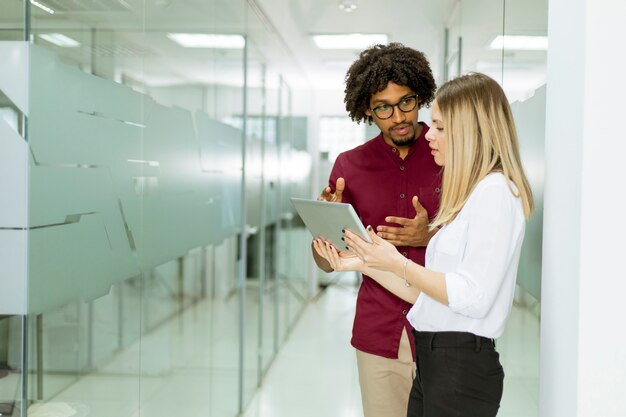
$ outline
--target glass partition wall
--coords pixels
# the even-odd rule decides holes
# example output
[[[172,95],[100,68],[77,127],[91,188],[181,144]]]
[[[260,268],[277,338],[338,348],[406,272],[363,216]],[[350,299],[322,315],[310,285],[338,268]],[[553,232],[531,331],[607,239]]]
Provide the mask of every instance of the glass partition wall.
[[[16,297],[5,291],[0,312],[0,415],[149,416],[236,416],[247,405],[305,303],[308,246],[306,233],[294,217],[288,197],[309,195],[310,174],[306,164],[306,120],[290,113],[290,87],[268,50],[281,55],[281,69],[288,65],[282,43],[249,0],[188,2],[122,0],[79,2],[5,0],[0,7],[0,144],[3,154],[16,162],[9,190],[19,197],[14,210],[0,210],[0,242],[16,248],[16,266],[1,284],[14,283]],[[17,177],[24,182],[20,195]],[[10,217],[22,210],[24,218]]]
[[[24,308],[23,281],[11,287],[4,285],[2,291],[10,301],[0,306],[0,415],[10,415],[20,411],[16,406],[25,396],[27,380],[20,370],[25,368],[26,358],[23,354],[25,342],[27,321],[23,312]],[[23,152],[24,122],[24,92],[20,91],[24,83],[24,74],[4,83],[0,89],[0,147],[11,146],[15,152]],[[26,223],[26,216],[8,208],[1,208],[0,245],[10,245],[16,248],[6,250],[9,254],[0,256],[0,262],[6,262],[25,250],[25,242],[18,229],[23,228]],[[12,54],[17,61],[24,53],[14,46],[25,39],[25,8],[13,5],[2,12],[2,19],[7,23],[2,35],[8,46],[2,46],[3,52]],[[9,188],[13,190],[14,204],[25,210],[26,193],[18,189],[25,186],[26,178],[21,180],[7,176],[7,171],[12,169],[21,170],[21,174],[25,176],[26,166],[16,161],[11,165],[5,161],[6,157],[0,156],[0,186],[3,190]],[[2,77],[19,73],[19,69],[7,66],[2,72]],[[13,263],[13,267],[8,266],[15,275],[25,272],[17,263]],[[0,274],[0,283],[4,284],[10,277],[3,278]],[[7,91],[9,86],[16,86],[17,90]]]
[[[523,162],[535,197],[536,211],[528,223],[520,263],[514,306],[504,335],[498,339],[497,344],[506,373],[504,392],[500,413],[504,416],[538,416],[539,338],[543,189],[544,146],[548,0],[503,0],[496,2],[484,0],[463,0],[455,3],[449,14],[445,31],[445,52],[443,81],[471,71],[486,73],[500,83],[510,101],[516,122]]]

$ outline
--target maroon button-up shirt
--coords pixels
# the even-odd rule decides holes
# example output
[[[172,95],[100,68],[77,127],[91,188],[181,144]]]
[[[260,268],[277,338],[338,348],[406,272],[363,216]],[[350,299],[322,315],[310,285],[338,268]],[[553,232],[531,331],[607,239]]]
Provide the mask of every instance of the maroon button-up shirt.
[[[329,179],[329,184],[334,193],[337,178],[341,177],[345,179],[346,187],[342,196],[342,202],[352,204],[365,226],[370,225],[375,228],[379,225],[399,226],[385,222],[385,217],[390,216],[414,218],[416,214],[411,198],[416,194],[432,220],[438,208],[441,180],[441,167],[436,165],[430,151],[425,135],[429,128],[426,124],[421,123],[423,127],[421,135],[412,146],[404,160],[399,157],[399,151],[384,141],[382,134],[355,148],[339,155],[336,160]],[[406,326],[413,350],[411,327],[405,316],[412,306],[385,289],[370,277],[364,275],[358,295],[351,343],[355,348],[368,353],[389,358],[397,358],[402,329]],[[397,247],[399,251],[416,263],[424,265],[425,247]]]

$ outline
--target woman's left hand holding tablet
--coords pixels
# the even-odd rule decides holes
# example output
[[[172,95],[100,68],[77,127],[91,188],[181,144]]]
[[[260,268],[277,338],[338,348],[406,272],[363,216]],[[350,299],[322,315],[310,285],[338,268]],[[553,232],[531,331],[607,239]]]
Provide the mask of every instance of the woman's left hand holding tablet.
[[[313,239],[313,245],[317,253],[328,261],[333,269],[338,272],[343,271],[357,271],[361,272],[363,268],[363,262],[356,256],[352,253],[344,252],[338,252],[336,248],[329,242],[320,238]]]
[[[358,235],[348,230],[344,231],[344,240],[352,253],[354,253],[357,257],[363,261],[364,266],[386,271],[396,272],[397,268],[402,268],[405,259],[403,255],[399,253],[395,246],[377,235],[371,226],[367,226],[367,231],[372,243],[367,242]]]

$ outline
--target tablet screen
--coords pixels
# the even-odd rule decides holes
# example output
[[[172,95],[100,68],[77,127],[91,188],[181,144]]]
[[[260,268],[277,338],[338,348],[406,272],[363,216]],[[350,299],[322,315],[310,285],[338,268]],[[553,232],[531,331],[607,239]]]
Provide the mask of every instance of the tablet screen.
[[[370,243],[372,241],[351,204],[342,203],[334,203],[307,199],[291,198],[292,203],[308,229],[315,238],[320,237],[330,241],[338,250],[346,250],[345,243],[340,239],[343,236],[342,229],[346,229],[358,234]]]

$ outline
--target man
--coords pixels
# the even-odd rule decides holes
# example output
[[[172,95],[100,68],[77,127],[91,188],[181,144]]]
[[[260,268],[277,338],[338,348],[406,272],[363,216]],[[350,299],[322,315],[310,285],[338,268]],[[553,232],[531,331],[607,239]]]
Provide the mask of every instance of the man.
[[[371,224],[379,235],[393,244],[407,257],[420,264],[424,265],[425,247],[434,233],[428,231],[428,223],[437,210],[441,183],[440,167],[435,164],[424,136],[429,129],[426,124],[418,122],[418,110],[432,101],[436,87],[428,61],[422,53],[398,43],[377,45],[363,51],[347,72],[345,98],[346,108],[353,121],[375,123],[381,132],[378,136],[361,145],[338,156],[330,175],[329,184],[318,199],[352,204],[366,226]],[[411,305],[398,298],[365,275],[358,294],[351,344],[356,348],[361,394],[365,417],[406,417],[409,393],[415,373],[411,328],[405,317]],[[326,272],[332,271],[330,265],[313,250],[313,255],[318,266]]]

